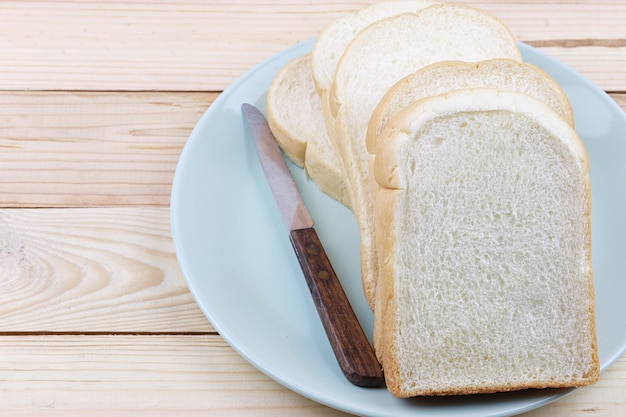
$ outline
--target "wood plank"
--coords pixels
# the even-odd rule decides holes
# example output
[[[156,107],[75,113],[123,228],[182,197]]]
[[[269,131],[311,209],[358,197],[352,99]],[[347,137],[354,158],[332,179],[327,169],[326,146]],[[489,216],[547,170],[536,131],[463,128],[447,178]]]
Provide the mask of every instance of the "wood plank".
[[[0,207],[71,207],[144,205],[169,206],[171,185],[180,153],[191,131],[202,114],[218,95],[213,93],[192,93],[130,92],[126,93],[88,92],[0,92],[0,165]],[[613,98],[626,110],[626,94],[612,94]]]
[[[574,47],[554,45],[540,41],[529,42],[530,46],[537,45],[542,45],[539,49],[557,59],[583,75],[599,87],[606,91],[613,92],[622,92],[626,91],[626,74],[624,70],[626,67],[626,38],[622,44],[621,39],[619,44],[625,46],[609,46],[610,42],[605,45],[595,46],[587,46],[584,42],[580,44],[581,46]],[[567,44],[567,40],[562,43]]]
[[[626,112],[626,93],[622,94],[611,94],[611,96],[622,109]]]
[[[0,308],[0,332],[210,332],[214,331],[193,300],[178,265],[171,237],[168,208],[92,208],[88,209],[0,209]]]
[[[560,0],[545,2],[539,2],[535,0],[508,1],[504,2],[497,0],[458,0],[458,2],[481,8],[499,17],[511,30],[516,38],[528,42],[542,40],[555,44],[561,43],[565,40],[573,41],[570,46],[574,46],[578,43],[584,44],[587,40],[604,41],[612,41],[619,40],[618,45],[623,45],[626,34],[623,29],[623,20],[626,15],[626,9],[615,7],[615,1],[598,1],[588,0],[578,1]]]
[[[134,416],[169,416],[173,414],[188,416],[341,416],[345,414],[324,407],[284,388],[259,372],[234,351],[218,336],[205,335],[197,336],[128,336],[75,336],[0,336],[0,392],[3,415],[36,416],[109,416],[113,415]]]
[[[222,2],[210,4],[200,2],[140,1],[134,2],[114,1],[54,2],[3,2],[3,23],[0,28],[0,89],[131,90],[167,90],[220,91],[253,65],[290,44],[314,36],[321,27],[341,13],[328,2],[290,2]]]
[[[277,0],[258,2],[221,2],[213,5],[200,2],[139,1],[127,2],[121,0],[102,2],[93,0],[84,2],[56,1],[27,2],[5,1],[0,6],[0,90],[134,90],[221,91],[254,65],[289,46],[315,36],[332,20],[365,6],[369,1],[347,0],[328,2]],[[539,46],[584,74],[605,90],[626,92],[626,78],[619,76],[626,66],[626,35],[623,29],[626,18],[626,7],[616,9],[611,1],[559,1],[547,3],[521,0],[513,2],[462,0],[493,13],[506,23],[517,38]]]
[[[113,414],[128,416],[143,415],[162,416],[171,415],[174,410],[187,416],[239,416],[342,416],[347,415],[310,401],[270,380],[245,361],[218,336],[210,335],[178,336],[160,335],[127,335],[105,336],[75,335],[49,335],[45,336],[0,336],[0,393],[2,397],[2,411],[8,415],[33,416],[44,415],[55,416],[109,416]],[[614,416],[626,393],[626,358],[622,358],[602,376],[597,384],[577,391],[554,403],[525,415],[532,417],[547,416],[560,417]]]
[[[169,205],[172,179],[180,153],[191,131],[202,114],[218,95],[213,93],[143,93],[47,92],[0,92],[0,207],[61,206]]]

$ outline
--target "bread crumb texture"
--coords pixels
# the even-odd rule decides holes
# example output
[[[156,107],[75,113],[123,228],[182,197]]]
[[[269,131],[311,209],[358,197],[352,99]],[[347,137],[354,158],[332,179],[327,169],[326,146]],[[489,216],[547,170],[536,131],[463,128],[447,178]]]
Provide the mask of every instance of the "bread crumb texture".
[[[570,147],[523,114],[507,111],[457,112],[436,118],[424,124],[401,149],[399,166],[404,168],[406,190],[398,194],[395,228],[397,236],[395,266],[396,316],[395,355],[400,396],[491,392],[517,389],[585,385],[597,377],[593,314],[590,256],[585,237],[590,231],[586,177]]]

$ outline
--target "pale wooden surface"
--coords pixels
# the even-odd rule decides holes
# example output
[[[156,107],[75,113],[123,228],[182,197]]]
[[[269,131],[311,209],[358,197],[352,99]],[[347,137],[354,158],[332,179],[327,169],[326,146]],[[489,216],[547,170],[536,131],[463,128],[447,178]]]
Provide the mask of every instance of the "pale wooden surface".
[[[189,294],[175,257],[169,223],[169,195],[177,159],[193,126],[223,89],[258,62],[288,46],[315,36],[326,23],[367,3],[347,0],[327,2],[285,0],[224,2],[136,0],[132,1],[0,1],[0,415],[23,416],[171,415],[332,416],[345,415],[292,393],[258,372],[227,345],[206,320]],[[622,108],[626,108],[626,2],[560,1],[466,1],[499,15],[517,37],[561,59],[610,93]],[[581,390],[527,416],[626,416],[626,357],[620,358],[595,385]]]

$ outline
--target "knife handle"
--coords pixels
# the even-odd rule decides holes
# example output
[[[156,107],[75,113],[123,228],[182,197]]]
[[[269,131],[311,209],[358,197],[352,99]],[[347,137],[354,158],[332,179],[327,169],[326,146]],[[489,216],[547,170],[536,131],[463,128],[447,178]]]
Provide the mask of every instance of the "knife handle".
[[[296,253],[314,302],[335,355],[342,371],[348,380],[355,385],[363,387],[373,387],[380,386],[384,381],[382,368],[357,318],[326,254],[315,230],[313,227],[290,231],[290,239]]]

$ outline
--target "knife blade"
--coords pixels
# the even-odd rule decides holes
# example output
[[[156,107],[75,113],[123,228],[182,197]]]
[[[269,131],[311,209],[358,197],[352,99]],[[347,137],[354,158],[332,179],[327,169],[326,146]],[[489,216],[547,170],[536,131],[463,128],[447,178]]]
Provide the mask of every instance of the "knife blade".
[[[263,114],[254,106],[244,102],[242,109],[253,134],[258,157],[289,233],[290,239],[334,354],[343,373],[348,380],[355,385],[363,387],[376,387],[383,383],[383,371],[341,285],[313,226],[313,221],[302,199],[280,149]]]

